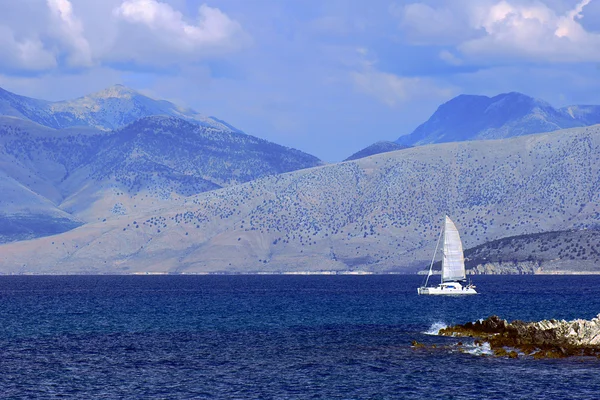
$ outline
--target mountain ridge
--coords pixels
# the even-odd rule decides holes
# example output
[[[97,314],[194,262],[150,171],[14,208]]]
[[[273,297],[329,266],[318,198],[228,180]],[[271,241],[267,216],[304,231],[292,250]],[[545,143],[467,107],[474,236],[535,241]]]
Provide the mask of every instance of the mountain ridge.
[[[213,118],[198,120],[200,114],[165,101],[150,99],[127,87],[116,85],[70,102],[49,102],[0,91],[0,204],[4,205],[0,215],[6,226],[14,227],[15,239],[35,237],[35,221],[43,221],[43,232],[57,233],[85,222],[100,221],[114,215],[155,208],[173,202],[177,203],[183,197],[269,175],[324,164],[321,160],[309,154],[249,135],[223,121]],[[108,126],[95,127],[95,121],[108,121],[115,125],[125,125],[109,131]],[[3,233],[1,241],[11,240],[9,230]],[[137,107],[135,102],[125,105],[133,99],[142,105],[149,104],[149,108]],[[107,99],[118,101],[111,107],[102,102]],[[72,110],[72,115],[61,115],[57,110]],[[174,115],[157,114],[165,108]],[[58,224],[55,230],[48,228],[53,220]],[[15,201],[16,192],[21,199]]]
[[[350,161],[366,157],[377,154],[393,151],[401,150],[409,147],[410,146],[401,145],[394,142],[386,141],[379,141],[353,154],[344,160],[342,161]]]
[[[225,131],[229,130],[236,131],[237,129],[221,120],[203,115],[190,108],[180,107],[166,100],[155,100],[133,89],[117,84],[96,92],[72,100],[50,101],[36,99],[15,94],[4,89],[0,88],[0,115],[8,115],[23,118],[54,129],[62,129],[71,127],[86,126],[108,131],[122,128],[140,118],[156,115],[163,115],[176,117],[205,126],[216,128]]]
[[[496,139],[553,131],[561,129],[591,125],[600,123],[600,106],[569,106],[561,108],[555,108],[545,101],[516,92],[500,94],[492,97],[477,95],[460,95],[439,106],[432,116],[408,135],[399,137],[395,143],[407,145],[418,145],[469,140]]]
[[[175,273],[280,273],[294,271],[353,271],[413,273],[426,267],[434,250],[441,218],[445,213],[453,218],[467,248],[507,236],[597,226],[600,220],[600,125],[492,141],[472,141],[421,146],[332,165],[321,166],[268,177],[184,198],[180,203],[128,215],[115,215],[103,222],[90,223],[57,236],[3,245],[0,249],[7,257],[0,261],[0,269],[8,273],[135,273],[152,272]],[[31,248],[36,248],[38,256],[32,257]]]

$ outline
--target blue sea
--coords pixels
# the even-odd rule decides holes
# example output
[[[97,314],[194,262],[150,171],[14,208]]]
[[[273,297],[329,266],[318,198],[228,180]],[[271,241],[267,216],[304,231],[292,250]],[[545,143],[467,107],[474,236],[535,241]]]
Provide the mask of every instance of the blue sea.
[[[507,319],[523,320],[593,318],[600,312],[600,276],[480,276],[473,278],[481,295],[468,297],[417,296],[416,290],[423,278],[418,276],[385,275],[374,276],[0,276],[0,398],[155,399],[431,399],[600,399],[600,360],[593,358],[546,360],[497,358],[458,350],[457,339],[430,335],[440,326],[477,320],[495,314]],[[428,344],[426,349],[410,347],[413,340]]]

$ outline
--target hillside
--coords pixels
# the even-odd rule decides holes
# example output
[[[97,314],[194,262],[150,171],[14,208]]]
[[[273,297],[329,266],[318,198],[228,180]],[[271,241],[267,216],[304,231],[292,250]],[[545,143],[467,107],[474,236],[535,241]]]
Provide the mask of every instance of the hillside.
[[[2,194],[0,198],[0,243],[17,240],[24,240],[42,236],[46,236],[61,233],[82,225],[81,221],[60,209],[48,199],[33,192],[0,170],[0,190]]]
[[[493,241],[465,250],[466,266],[473,273],[543,273],[578,272],[585,271],[600,272],[600,229],[600,222],[593,229],[558,231],[538,233],[507,237]]]
[[[343,161],[348,161],[355,160],[373,155],[378,154],[404,149],[409,147],[392,142],[386,141],[380,141],[361,150],[353,154],[349,157]]]
[[[116,213],[121,214],[137,209],[154,208],[163,203],[167,204],[178,198],[271,175],[319,165],[321,161],[308,154],[241,133],[200,126],[172,117],[155,116],[143,118],[116,132],[99,131],[89,128],[72,128],[56,130],[13,117],[0,117],[0,172],[7,177],[0,182],[7,186],[0,195],[0,204],[7,203],[11,193],[19,187],[19,201],[2,209],[4,214],[26,214],[40,201],[47,206],[45,214],[63,210],[76,220],[101,220]]]
[[[314,156],[248,135],[219,120],[194,120],[196,114],[183,115],[181,109],[171,110],[177,117],[161,115],[143,116],[157,112],[171,103],[148,99],[127,88],[117,86],[70,103],[77,104],[78,115],[85,115],[86,121],[60,117],[54,112],[68,103],[51,103],[0,91],[0,113],[13,115],[0,115],[0,218],[6,228],[0,232],[0,243],[62,232],[86,222],[101,221],[114,215],[123,215],[181,203],[183,197],[280,173],[321,165],[321,161]],[[91,127],[100,115],[112,124]],[[104,129],[137,118],[124,127],[111,131]],[[135,105],[143,99],[147,107],[140,108]],[[71,124],[75,126],[57,129],[51,127]],[[86,107],[94,112],[90,115]]]
[[[107,137],[94,155],[81,167],[64,179],[60,186],[66,198],[61,203],[60,208],[87,221],[100,220],[114,214],[128,214],[148,207],[167,206],[187,196],[256,179],[323,164],[315,157],[297,150],[284,147],[246,134],[201,126],[171,117],[154,116],[141,119]]]
[[[155,271],[179,273],[356,270],[413,273],[426,267],[432,254],[443,215],[449,214],[459,227],[466,249],[507,236],[595,227],[600,221],[600,125],[495,141],[475,141],[423,146],[373,156],[354,161],[302,170],[269,177],[189,197],[176,204],[135,214],[119,215],[55,236],[0,246],[0,270],[9,273],[124,273]]]
[[[60,209],[59,205],[64,198],[59,186],[63,179],[82,164],[93,152],[98,143],[102,141],[103,132],[88,128],[72,128],[59,131],[13,117],[0,117],[0,242],[26,239],[64,232],[82,224],[80,219]]]
[[[403,145],[419,145],[483,139],[499,139],[536,133],[549,132],[566,128],[587,126],[600,123],[600,106],[572,106],[556,109],[546,102],[520,93],[512,92],[491,97],[471,95],[460,95],[441,105],[429,119],[418,127],[410,134],[399,138],[396,143]]]

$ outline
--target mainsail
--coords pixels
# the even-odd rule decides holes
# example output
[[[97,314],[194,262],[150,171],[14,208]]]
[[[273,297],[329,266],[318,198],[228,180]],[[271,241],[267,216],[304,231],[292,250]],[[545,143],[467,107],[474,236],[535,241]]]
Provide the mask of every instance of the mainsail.
[[[442,282],[455,281],[462,281],[466,279],[463,250],[461,240],[457,228],[451,219],[447,215],[445,219],[443,251],[442,268]]]

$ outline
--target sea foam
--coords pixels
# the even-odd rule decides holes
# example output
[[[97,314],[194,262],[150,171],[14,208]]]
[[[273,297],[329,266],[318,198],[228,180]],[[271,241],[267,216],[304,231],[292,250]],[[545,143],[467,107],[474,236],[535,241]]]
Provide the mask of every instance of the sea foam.
[[[440,330],[446,328],[447,328],[447,326],[444,322],[438,321],[439,322],[434,322],[428,330],[422,333],[429,335],[438,335]]]
[[[487,356],[492,355],[494,354],[488,342],[483,342],[483,343],[479,345],[480,344],[465,345],[464,348],[464,352],[470,354],[480,356]]]

